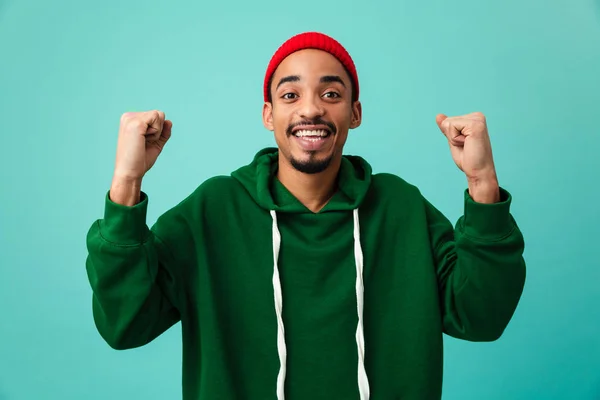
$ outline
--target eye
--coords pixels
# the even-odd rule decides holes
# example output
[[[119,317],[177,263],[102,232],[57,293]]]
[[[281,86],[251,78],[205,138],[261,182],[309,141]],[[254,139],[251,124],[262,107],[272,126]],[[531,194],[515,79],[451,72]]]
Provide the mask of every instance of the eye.
[[[331,91],[324,94],[325,97],[333,98],[337,98],[341,97],[337,92]]]
[[[292,93],[285,93],[281,98],[289,100],[294,99],[296,96],[296,94]]]

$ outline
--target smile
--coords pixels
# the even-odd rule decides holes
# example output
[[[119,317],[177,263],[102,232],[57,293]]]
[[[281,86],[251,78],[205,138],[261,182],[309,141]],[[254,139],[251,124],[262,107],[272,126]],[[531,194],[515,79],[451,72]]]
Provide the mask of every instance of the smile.
[[[300,129],[293,132],[293,141],[304,151],[319,151],[330,147],[328,144],[332,139],[334,137],[329,129]]]
[[[291,131],[291,134],[297,137],[312,137],[316,138],[323,137],[327,137],[336,131],[331,127],[326,124],[303,124],[295,126]]]
[[[296,137],[301,138],[309,140],[317,140],[328,137],[331,133],[329,130],[320,129],[318,130],[307,130],[303,129],[305,130],[298,130],[292,134]]]

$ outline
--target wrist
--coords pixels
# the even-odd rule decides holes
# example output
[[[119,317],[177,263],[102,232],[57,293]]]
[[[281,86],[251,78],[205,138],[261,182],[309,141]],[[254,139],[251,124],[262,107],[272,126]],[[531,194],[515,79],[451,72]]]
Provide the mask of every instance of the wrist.
[[[491,204],[496,203],[500,201],[500,190],[497,177],[493,174],[485,177],[468,178],[468,188],[469,194],[473,200],[478,203]]]
[[[132,206],[140,202],[141,196],[141,191],[142,179],[138,178],[123,176],[115,174],[110,188],[109,197],[111,201],[118,204],[128,206]]]

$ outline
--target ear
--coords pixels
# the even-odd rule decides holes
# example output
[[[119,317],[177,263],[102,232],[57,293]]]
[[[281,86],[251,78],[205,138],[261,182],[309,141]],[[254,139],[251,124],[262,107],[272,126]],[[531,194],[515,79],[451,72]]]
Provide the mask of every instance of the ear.
[[[270,131],[274,131],[273,120],[273,110],[272,103],[268,102],[265,102],[263,106],[262,119],[263,117],[263,126]]]
[[[361,103],[357,100],[358,101],[353,102],[352,109],[352,117],[350,127],[352,129],[359,127],[362,121],[362,107]]]

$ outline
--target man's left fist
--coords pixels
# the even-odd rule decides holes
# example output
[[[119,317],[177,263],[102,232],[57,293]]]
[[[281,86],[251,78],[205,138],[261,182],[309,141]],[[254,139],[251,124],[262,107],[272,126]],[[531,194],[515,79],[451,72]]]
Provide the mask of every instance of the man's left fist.
[[[498,185],[492,150],[485,117],[482,113],[478,112],[461,116],[449,117],[443,114],[437,114],[436,121],[438,126],[447,139],[450,146],[452,158],[460,170],[464,172],[468,180],[470,192],[473,197],[481,197],[481,201],[488,202],[497,201]]]

